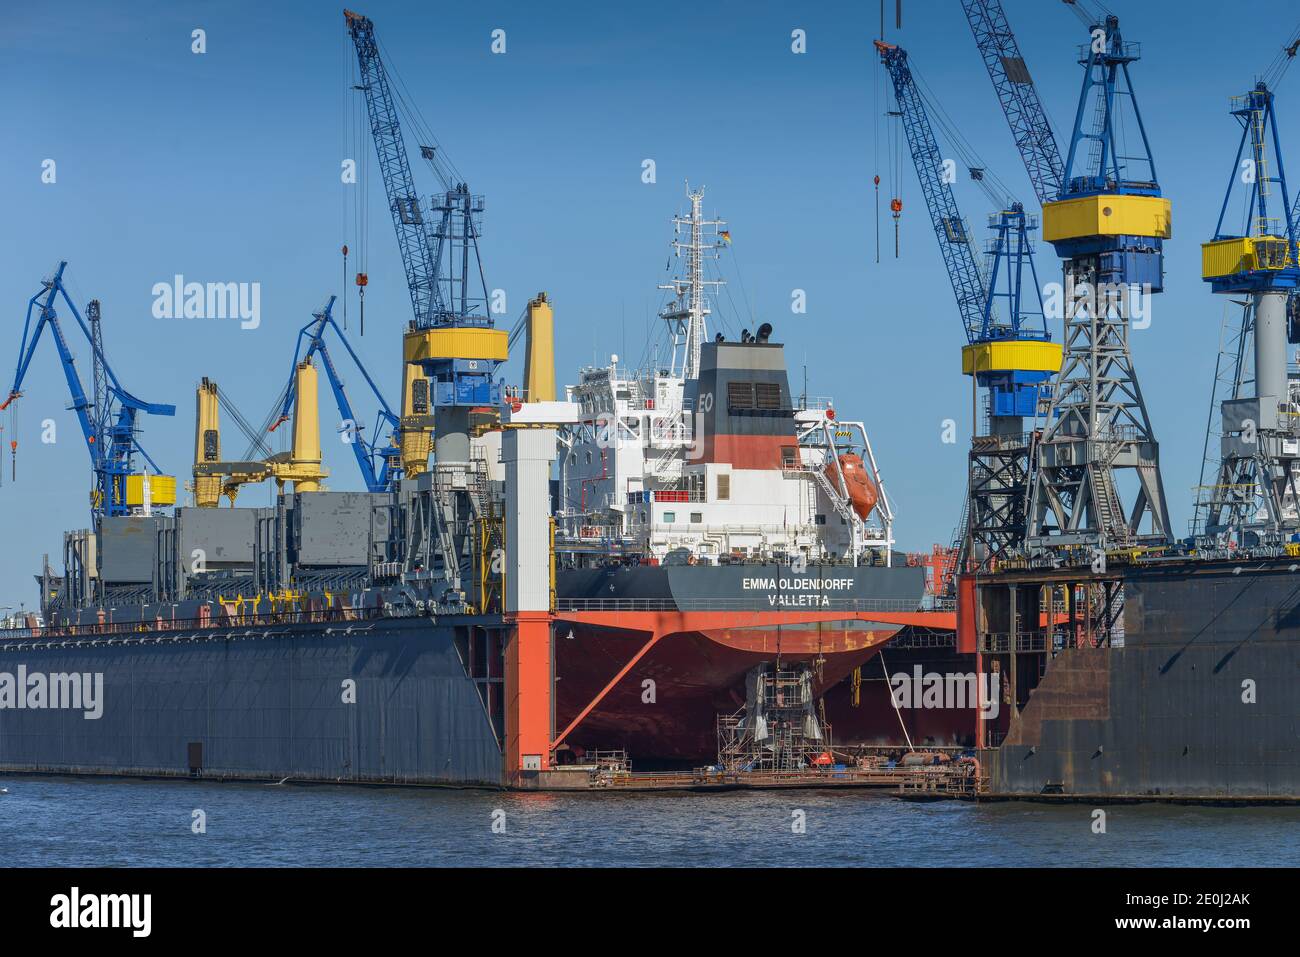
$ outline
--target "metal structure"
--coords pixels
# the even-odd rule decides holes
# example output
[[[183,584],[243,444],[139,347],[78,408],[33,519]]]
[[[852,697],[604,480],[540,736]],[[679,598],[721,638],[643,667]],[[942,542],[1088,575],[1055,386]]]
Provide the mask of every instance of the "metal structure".
[[[342,331],[331,316],[336,297],[330,296],[327,303],[299,333],[289,379],[280,413],[271,431],[290,419],[295,402],[299,366],[319,356],[330,384],[341,419],[340,433],[351,447],[368,491],[379,492],[395,488],[401,474],[400,453],[398,442],[399,421]],[[333,330],[367,384],[379,405],[372,439],[366,439],[364,427],[357,418],[325,341],[325,332]],[[379,440],[386,427],[388,431],[387,439]]]
[[[1202,246],[1203,276],[1215,292],[1249,296],[1244,318],[1248,324],[1238,338],[1233,394],[1221,404],[1221,458],[1215,483],[1201,490],[1197,532],[1215,541],[1247,545],[1278,541],[1296,528],[1297,466],[1300,462],[1300,406],[1293,395],[1287,369],[1287,299],[1300,283],[1295,225],[1289,214],[1290,200],[1276,120],[1274,95],[1262,81],[1248,93],[1233,99],[1232,114],[1243,127],[1214,237]],[[1248,213],[1244,230],[1239,234],[1226,232],[1224,222],[1238,179],[1245,185]],[[1246,339],[1253,342],[1254,373],[1253,396],[1241,396]]]
[[[715,231],[727,224],[721,220],[704,220],[702,211],[703,189],[692,191],[688,183],[687,193],[691,206],[689,218],[678,216],[673,219],[675,231],[679,236],[683,225],[688,231],[688,241],[674,240],[672,246],[677,257],[685,250],[687,262],[686,277],[676,278],[658,288],[673,291],[675,298],[662,315],[674,337],[674,349],[670,372],[685,379],[698,378],[701,346],[707,334],[706,320],[710,310],[704,289],[724,285],[722,280],[707,280],[703,278],[703,261],[712,254],[713,259],[720,244],[704,242],[704,227],[713,227]],[[682,365],[678,367],[678,352],[680,352]]]
[[[982,412],[976,396],[966,515],[958,530],[959,565],[989,563],[1023,538],[1029,473],[1024,419],[1036,417],[1043,385],[1060,366],[1061,350],[1047,333],[1029,233],[1038,225],[1019,202],[1009,201],[988,220],[994,236],[987,248],[990,269],[982,271],[969,225],[961,215],[923,99],[914,79],[905,49],[877,40],[875,45],[890,76],[914,164],[957,303],[966,338],[962,353],[962,371],[987,392]]]
[[[830,729],[817,714],[817,697],[813,691],[817,676],[807,664],[782,664],[779,658],[773,663],[756,666],[745,676],[746,705],[734,714],[718,716],[718,766],[726,771],[796,771],[813,767],[830,757]]]
[[[1065,262],[1061,301],[1065,320],[1063,365],[1053,387],[1046,427],[1037,443],[1025,544],[1031,549],[1100,549],[1169,542],[1170,526],[1158,459],[1158,449],[1128,346],[1133,304],[1162,289],[1162,240],[1170,236],[1170,203],[1161,195],[1151,151],[1128,71],[1140,54],[1137,45],[1123,41],[1116,16],[1108,16],[1090,28],[1090,42],[1080,49],[1084,76],[1059,196],[1043,206],[1043,233]],[[1125,156],[1117,148],[1122,115],[1131,118],[1140,152]],[[1120,470],[1135,471],[1138,488],[1129,506],[1119,483]]]
[[[1,411],[21,396],[24,381],[44,330],[48,327],[57,349],[72,400],[71,409],[77,416],[91,461],[93,481],[91,493],[92,522],[97,525],[101,517],[125,515],[175,503],[175,478],[159,474],[160,470],[138,442],[138,414],[174,416],[175,406],[145,402],[131,394],[121,384],[107,360],[102,343],[99,302],[93,300],[87,310],[92,319],[88,326],[67,292],[63,279],[67,261],[60,262],[51,278],[43,281],[42,288],[29,301],[13,386],[0,407]],[[61,297],[92,348],[93,398],[85,394],[73,355],[55,309],[56,300]],[[137,472],[135,456],[139,455],[152,471]]]
[[[466,463],[469,458],[469,417],[472,407],[500,407],[503,389],[493,376],[506,357],[507,332],[494,329],[488,310],[488,297],[478,247],[484,205],[482,196],[474,195],[435,145],[421,145],[420,152],[441,182],[441,191],[433,196],[426,211],[416,190],[395,99],[370,18],[345,10],[345,22],[355,48],[374,142],[413,306],[413,319],[404,338],[404,369],[400,439],[403,473],[411,477],[426,470],[433,432],[437,438],[437,459],[444,463]]]
[[[962,0],[962,5],[1015,141],[1023,159],[1039,203],[1051,202],[1059,196],[1064,180],[1064,169],[1056,139],[1026,64],[999,0]]]

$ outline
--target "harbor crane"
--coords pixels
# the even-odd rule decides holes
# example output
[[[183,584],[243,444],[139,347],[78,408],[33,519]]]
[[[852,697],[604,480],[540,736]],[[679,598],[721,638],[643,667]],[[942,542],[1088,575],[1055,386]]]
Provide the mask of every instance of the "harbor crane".
[[[345,22],[354,45],[373,138],[412,302],[413,317],[403,338],[403,382],[399,441],[403,474],[411,478],[426,471],[432,442],[436,436],[436,459],[443,464],[469,462],[470,412],[478,407],[500,408],[503,385],[493,377],[507,357],[507,330],[493,328],[478,245],[484,207],[483,196],[474,194],[435,142],[420,145],[420,154],[433,170],[442,187],[426,209],[417,193],[399,119],[398,105],[370,18],[345,10]],[[402,101],[419,134],[425,133],[410,107]]]
[[[1288,301],[1300,284],[1296,231],[1277,124],[1274,93],[1262,79],[1246,94],[1233,98],[1231,111],[1242,130],[1213,239],[1202,245],[1203,277],[1216,293],[1246,296],[1243,339],[1253,339],[1254,395],[1242,395],[1241,354],[1232,392],[1221,404],[1221,456],[1216,483],[1203,489],[1197,505],[1198,532],[1215,544],[1229,542],[1242,547],[1263,543],[1278,545],[1297,528],[1297,472],[1300,468],[1300,406],[1293,395],[1287,367],[1288,341]],[[1246,222],[1239,232],[1224,223],[1238,182],[1245,186]]]
[[[1043,385],[1060,366],[1061,346],[1052,342],[1045,323],[1029,233],[1037,224],[1019,202],[1007,201],[989,220],[995,236],[989,247],[991,268],[984,274],[970,229],[960,212],[951,183],[951,165],[944,160],[905,49],[878,40],[874,44],[890,76],[911,155],[958,306],[966,340],[962,353],[962,371],[987,392],[985,416],[975,409],[976,431],[973,435],[966,514],[957,531],[959,569],[970,560],[986,564],[1024,535],[1024,504],[1027,497],[1028,466],[1023,419],[1036,417]]]
[[[397,444],[399,420],[331,314],[337,297],[331,295],[327,302],[299,332],[293,362],[280,413],[269,431],[290,420],[295,404],[298,369],[304,362],[311,363],[315,356],[319,356],[335,399],[341,419],[341,432],[352,449],[368,491],[379,492],[393,488],[400,477],[400,450]],[[331,328],[361,374],[379,405],[372,439],[367,439],[354,411],[325,339],[326,332]],[[387,427],[389,436],[381,442],[378,437]]]
[[[1130,352],[1130,321],[1137,306],[1150,310],[1149,296],[1163,287],[1163,240],[1171,236],[1170,201],[1163,197],[1129,69],[1140,56],[1139,45],[1123,40],[1117,16],[1087,10],[1081,0],[1065,0],[1088,28],[1088,42],[1080,46],[1079,61],[1085,73],[1064,161],[999,0],[963,0],[963,8],[1043,211],[1043,235],[1063,261],[1063,362],[1050,390],[1051,399],[1042,434],[1033,441],[1032,480],[1024,547],[1093,561],[1095,552],[1135,547],[1161,547],[1170,543],[1170,523],[1159,465],[1159,451]],[[1137,489],[1127,506],[1120,474],[1136,474]],[[1120,133],[1127,129],[1129,150],[1118,149]]]
[[[23,395],[23,386],[36,350],[46,327],[55,344],[71,396],[71,410],[76,414],[92,464],[91,520],[96,527],[102,517],[127,515],[175,504],[175,477],[164,475],[138,441],[138,414],[174,416],[176,406],[142,401],[124,388],[110,365],[103,348],[99,301],[93,300],[87,308],[89,323],[84,319],[63,284],[67,261],[60,261],[51,278],[43,281],[42,289],[29,300],[14,382],[6,399],[0,405],[2,411]],[[66,305],[92,349],[93,397],[87,396],[78,373],[73,354],[55,308],[59,299]],[[149,466],[145,471],[136,471],[137,455]]]

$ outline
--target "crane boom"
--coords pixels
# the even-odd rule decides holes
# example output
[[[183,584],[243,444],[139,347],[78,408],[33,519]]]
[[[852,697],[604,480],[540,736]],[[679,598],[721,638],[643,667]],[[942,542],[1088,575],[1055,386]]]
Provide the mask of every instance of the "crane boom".
[[[1064,182],[1064,165],[1056,138],[1001,4],[1000,0],[962,0],[962,6],[1039,202],[1043,203],[1058,199]]]
[[[379,404],[376,434],[386,425],[395,433],[400,423],[372,378],[332,317],[332,309],[337,297],[331,296],[323,309],[313,314],[313,319],[300,330],[288,385],[279,418],[271,429],[288,420],[295,401],[297,370],[300,363],[320,355],[350,444],[367,488],[371,492],[385,491],[392,487],[400,471],[400,450],[391,435],[386,445],[380,446],[364,437],[343,383],[331,356],[324,338],[327,329],[332,328],[367,383]]]
[[[890,75],[912,158],[955,296],[968,342],[973,343],[979,338],[988,297],[967,225],[961,216],[954,193],[944,171],[944,162],[923,102],[914,82],[906,51],[899,47],[877,40],[875,45]]]
[[[371,21],[368,17],[345,10],[347,26],[355,46],[360,72],[360,87],[365,95],[372,134],[399,246],[417,324],[425,324],[432,315],[444,311],[437,275],[438,256],[423,213],[401,131],[400,122]]]

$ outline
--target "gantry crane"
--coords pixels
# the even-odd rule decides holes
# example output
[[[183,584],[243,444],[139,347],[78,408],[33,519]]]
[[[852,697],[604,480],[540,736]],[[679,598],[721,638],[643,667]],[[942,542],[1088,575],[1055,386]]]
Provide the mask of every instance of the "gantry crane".
[[[100,304],[95,300],[87,310],[92,322],[88,327],[66,289],[63,278],[67,263],[61,260],[51,278],[43,281],[42,289],[29,300],[15,377],[9,395],[0,406],[1,411],[22,396],[23,384],[43,332],[48,326],[56,347],[72,399],[71,409],[77,416],[91,461],[93,486],[91,493],[92,524],[97,527],[102,517],[125,515],[175,504],[175,477],[160,474],[158,466],[138,442],[138,414],[174,416],[174,405],[150,403],[137,398],[122,386],[104,354],[100,324]],[[91,346],[94,398],[86,396],[67,340],[54,305],[61,297]],[[136,472],[137,453],[153,471]]]
[[[1233,98],[1231,113],[1243,127],[1213,239],[1202,246],[1203,277],[1216,293],[1245,295],[1254,362],[1254,396],[1239,395],[1240,374],[1232,395],[1221,404],[1222,452],[1216,483],[1204,490],[1198,505],[1198,531],[1211,539],[1243,546],[1254,544],[1248,537],[1276,546],[1297,529],[1297,468],[1300,464],[1300,407],[1292,394],[1287,368],[1288,339],[1287,302],[1300,283],[1296,225],[1293,218],[1277,123],[1274,94],[1262,80],[1247,94]],[[1239,182],[1244,186],[1247,214],[1242,231],[1225,228],[1228,207]]]
[[[401,474],[400,453],[397,443],[399,422],[374,381],[332,316],[332,310],[337,297],[331,295],[328,301],[299,332],[294,358],[280,413],[270,431],[290,420],[295,403],[299,367],[319,355],[328,379],[341,417],[343,439],[351,446],[368,491],[375,492],[385,491],[394,488]],[[357,419],[325,340],[325,332],[332,329],[366,382],[379,405],[374,431],[375,439],[367,439],[362,425]],[[387,427],[389,436],[381,441],[378,437]]]
[[[431,166],[442,186],[426,212],[416,191],[394,96],[370,18],[345,10],[345,22],[355,48],[372,133],[411,296],[414,316],[403,339],[403,385],[399,442],[403,473],[412,477],[426,471],[432,434],[436,436],[438,462],[469,462],[469,412],[476,407],[500,407],[503,387],[493,376],[507,356],[507,331],[493,328],[478,246],[484,205],[482,195],[474,195],[436,145],[421,144],[420,154]]]
[[[905,49],[878,40],[874,43],[890,76],[909,147],[956,300],[966,339],[962,352],[962,371],[987,392],[987,416],[975,412],[977,432],[972,438],[967,516],[958,529],[959,567],[965,567],[968,559],[984,565],[1023,536],[1028,474],[1024,419],[1035,417],[1043,383],[1060,367],[1061,350],[1046,330],[1029,233],[1036,224],[1019,203],[1009,202],[989,219],[995,235],[990,248],[992,266],[987,276],[981,271],[970,229],[961,215],[923,99],[915,82]],[[999,303],[1006,309],[1006,318],[1000,317]]]
[[[1025,546],[1073,551],[1085,558],[1099,549],[1170,543],[1171,530],[1159,464],[1159,453],[1128,345],[1134,303],[1151,308],[1146,296],[1163,288],[1162,242],[1171,235],[1170,202],[1161,195],[1150,146],[1131,81],[1129,65],[1140,57],[1139,47],[1122,39],[1117,16],[1088,14],[1078,0],[1066,2],[1087,24],[1089,40],[1079,49],[1084,75],[1065,163],[998,0],[963,0],[963,7],[1043,210],[1043,235],[1063,261],[1064,360],[1052,387],[1045,428],[1035,442]],[[1123,154],[1116,148],[1122,113],[1131,118],[1137,149]],[[1138,487],[1131,506],[1126,506],[1117,477],[1120,469],[1135,472]]]

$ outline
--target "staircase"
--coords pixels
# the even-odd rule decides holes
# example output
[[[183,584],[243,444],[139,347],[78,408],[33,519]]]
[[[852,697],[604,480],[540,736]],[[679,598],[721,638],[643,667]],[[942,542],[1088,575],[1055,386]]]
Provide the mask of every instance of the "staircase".
[[[1103,535],[1105,543],[1119,545],[1130,544],[1132,537],[1118,492],[1115,486],[1112,472],[1106,465],[1099,463],[1092,463],[1088,466],[1093,505],[1099,528]]]

